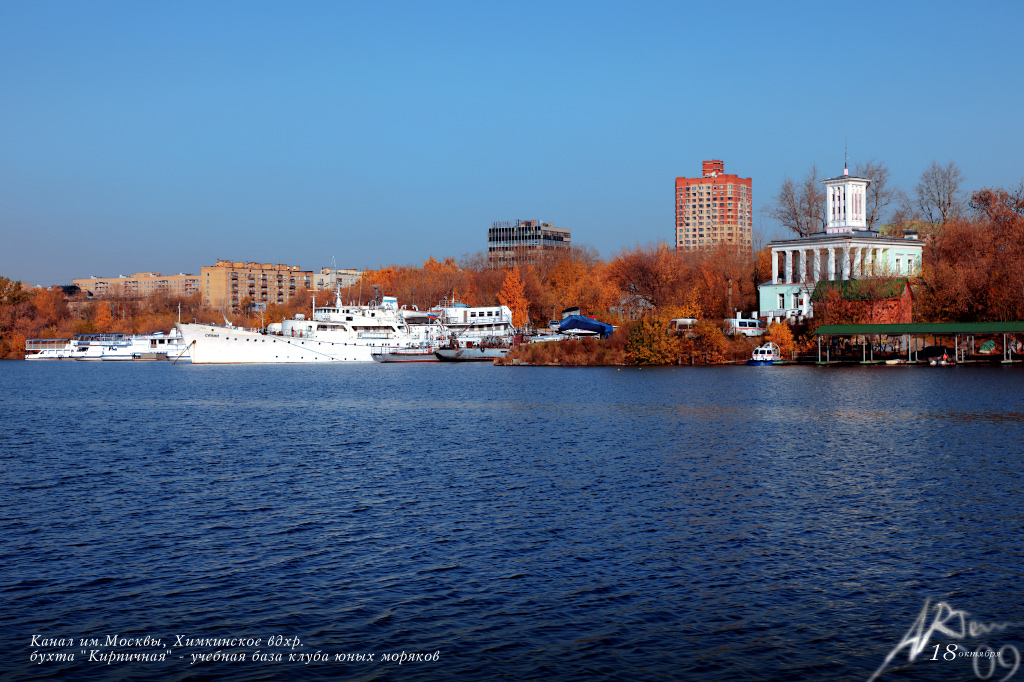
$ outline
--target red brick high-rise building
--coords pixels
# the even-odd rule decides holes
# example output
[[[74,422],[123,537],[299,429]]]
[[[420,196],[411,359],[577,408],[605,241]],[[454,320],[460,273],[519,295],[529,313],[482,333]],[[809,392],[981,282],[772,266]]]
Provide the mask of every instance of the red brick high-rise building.
[[[698,178],[676,177],[675,184],[676,221],[675,247],[678,251],[712,247],[721,244],[729,244],[752,251],[752,191],[751,178],[742,178],[724,173],[724,163],[720,160],[703,161],[703,176]]]

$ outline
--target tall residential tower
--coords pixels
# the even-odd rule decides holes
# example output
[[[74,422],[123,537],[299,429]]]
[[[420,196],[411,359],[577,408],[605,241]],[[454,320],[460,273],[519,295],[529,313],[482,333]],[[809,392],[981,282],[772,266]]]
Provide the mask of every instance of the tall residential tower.
[[[752,179],[724,174],[724,163],[720,160],[703,161],[703,176],[698,178],[676,177],[675,184],[676,223],[675,245],[678,251],[713,247],[719,244],[728,244],[752,251]]]

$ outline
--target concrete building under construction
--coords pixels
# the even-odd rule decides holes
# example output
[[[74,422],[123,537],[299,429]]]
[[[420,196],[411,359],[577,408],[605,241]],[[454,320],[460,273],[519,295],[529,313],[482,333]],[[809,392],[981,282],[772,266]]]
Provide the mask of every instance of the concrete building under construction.
[[[540,252],[569,248],[571,244],[571,230],[535,220],[495,221],[488,232],[488,262],[495,267],[509,266],[534,262]]]

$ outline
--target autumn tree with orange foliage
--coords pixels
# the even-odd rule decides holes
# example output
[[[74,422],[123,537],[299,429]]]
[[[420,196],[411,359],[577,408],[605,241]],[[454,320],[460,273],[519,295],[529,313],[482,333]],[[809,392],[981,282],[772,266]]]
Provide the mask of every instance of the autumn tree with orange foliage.
[[[20,281],[13,281],[5,277],[0,277],[0,358],[12,356],[24,351],[24,344],[34,327],[34,309],[31,303],[32,294],[24,289]]]
[[[507,278],[505,269],[494,267],[482,253],[464,257],[458,264],[451,257],[440,261],[430,258],[419,268],[392,265],[364,272],[363,282],[345,291],[346,300],[356,298],[355,291],[361,287],[364,293],[361,300],[365,301],[376,284],[381,294],[396,296],[402,305],[414,305],[422,309],[433,307],[445,300],[457,300],[472,306],[496,305]],[[591,248],[575,246],[571,248],[530,254],[533,261],[517,266],[524,297],[528,303],[526,325],[531,321],[542,322],[566,307],[578,306],[589,315],[606,316],[619,299],[619,292],[606,276],[605,265]]]
[[[783,358],[791,358],[796,349],[797,344],[793,334],[792,328],[789,324],[782,322],[773,322],[768,326],[767,333],[762,339],[766,342],[771,342],[777,345]]]
[[[346,290],[344,299],[365,302],[371,297],[375,285],[379,295],[396,296],[401,304],[425,309],[435,306],[446,299],[451,300],[457,299],[469,305],[489,305],[495,302],[495,297],[502,284],[501,271],[491,272],[481,265],[481,258],[472,259],[467,268],[466,263],[460,264],[450,257],[439,261],[430,256],[420,268],[390,265],[376,270],[364,271],[362,281]]]
[[[1024,183],[1013,192],[1002,189],[984,189],[974,193],[970,199],[970,215],[953,217],[943,227],[942,231],[926,243],[921,283],[915,288],[917,315],[924,321],[966,322],[1024,320]]]
[[[685,266],[680,259],[677,252],[669,249],[663,242],[655,245],[638,246],[622,252],[608,265],[608,276],[625,298],[623,305],[627,318],[636,319],[649,310],[661,308],[683,301],[682,271]]]
[[[694,302],[708,318],[719,319],[732,316],[735,309],[748,310],[756,307],[755,260],[750,252],[727,245],[693,251],[677,252],[660,243],[656,245],[639,246],[621,253],[608,265],[608,276],[621,292],[626,318],[635,319],[650,312],[683,305],[685,301]]]
[[[89,333],[148,333],[170,330],[177,318],[177,309],[180,304],[183,319],[204,318],[209,314],[202,310],[200,296],[185,297],[157,294],[143,299],[130,299],[124,296],[96,301],[84,306],[76,313],[72,313],[67,303],[68,299],[61,287],[26,289],[19,283],[0,276],[0,358],[24,358],[26,340],[33,338],[71,338],[74,334]]]
[[[757,308],[757,283],[753,271],[757,262],[749,251],[735,248],[729,245],[720,245],[714,248],[681,253],[684,266],[681,285],[685,297],[694,300],[709,319],[722,319],[733,316],[736,311],[745,311]]]
[[[618,300],[618,290],[608,279],[604,265],[593,250],[588,247],[574,246],[570,248],[538,253],[531,263],[520,266],[527,297],[530,303],[530,318],[537,322],[557,318],[560,311],[575,306],[587,315],[605,317]]]
[[[529,323],[528,312],[528,302],[525,296],[525,291],[518,267],[512,267],[505,270],[505,278],[502,288],[497,297],[500,304],[509,308],[512,312],[512,325],[518,329],[524,328]]]

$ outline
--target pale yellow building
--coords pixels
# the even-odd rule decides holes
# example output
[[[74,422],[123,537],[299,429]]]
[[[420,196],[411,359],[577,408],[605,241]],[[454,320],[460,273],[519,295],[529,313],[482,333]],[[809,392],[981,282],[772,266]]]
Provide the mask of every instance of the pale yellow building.
[[[73,283],[83,291],[96,297],[120,296],[137,297],[144,297],[160,293],[176,296],[190,296],[199,292],[201,278],[193,274],[180,273],[172,275],[165,275],[153,272],[141,272],[134,275],[109,278],[92,277],[80,279],[74,279]]]
[[[301,270],[300,266],[249,262],[236,262],[220,260],[213,266],[204,266],[201,270],[201,288],[204,305],[223,310],[236,310],[246,296],[254,303],[284,304],[300,292],[313,287],[313,272]]]
[[[362,272],[356,269],[345,269],[324,267],[319,274],[314,276],[314,289],[332,291],[336,288],[347,288],[359,282],[362,276]]]

